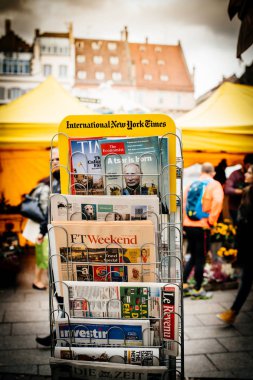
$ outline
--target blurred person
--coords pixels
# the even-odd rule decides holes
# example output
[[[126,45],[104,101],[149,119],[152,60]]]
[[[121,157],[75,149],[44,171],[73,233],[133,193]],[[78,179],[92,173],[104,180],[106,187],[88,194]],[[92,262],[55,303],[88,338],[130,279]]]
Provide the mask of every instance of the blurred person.
[[[139,165],[134,163],[130,163],[130,164],[125,165],[124,170],[123,172],[126,186],[123,190],[123,195],[137,195],[141,194],[141,190],[140,186],[141,176],[142,174],[141,169]]]
[[[39,290],[45,290],[46,288],[41,280],[42,278],[43,271],[48,269],[48,240],[47,235],[48,213],[48,203],[50,192],[50,177],[47,177],[39,183],[38,192],[41,191],[40,199],[42,203],[42,208],[45,215],[44,221],[40,223],[39,233],[36,239],[35,249],[36,253],[36,259],[35,276],[33,284],[33,288]],[[51,154],[51,167],[53,179],[52,182],[52,193],[60,193],[60,182],[59,153],[58,148],[53,148]]]
[[[50,159],[50,167],[52,175],[52,192],[53,194],[58,193],[60,193],[60,175],[59,156],[59,152],[58,148],[53,148],[51,152]],[[46,234],[47,236],[48,214],[48,206],[46,212],[46,213],[44,221],[40,224],[40,230],[37,239],[38,244],[42,244],[45,239]],[[38,337],[36,338],[36,342],[43,346],[48,347],[50,346],[52,342],[52,338],[50,334],[44,337]],[[63,297],[58,296],[55,292],[55,296],[60,308],[63,303]],[[53,334],[55,339],[56,334],[54,330]],[[49,182],[50,181],[50,177],[48,177]]]
[[[184,233],[187,239],[188,245],[188,250],[190,253],[190,257],[185,266],[183,275],[184,289],[185,296],[188,293],[193,296],[205,296],[206,292],[202,287],[204,268],[207,254],[210,248],[210,229],[217,221],[222,210],[224,194],[221,184],[217,181],[213,179],[215,173],[213,165],[207,162],[202,165],[201,174],[198,180],[187,186],[184,192],[183,217],[183,223]],[[191,216],[188,209],[190,192],[195,192],[196,186],[199,186],[200,183],[205,185],[202,190],[201,200],[199,200],[202,209],[198,217]],[[189,275],[194,267],[194,274],[195,284],[194,289],[190,291],[187,282]]]
[[[228,205],[229,213],[232,219],[234,226],[237,222],[237,216],[238,210],[241,200],[244,184],[245,184],[244,179],[244,174],[248,171],[249,166],[253,164],[253,153],[245,155],[243,162],[243,166],[239,169],[232,172],[226,181],[224,189],[225,194],[228,195]]]
[[[214,179],[221,183],[222,187],[225,184],[226,180],[226,174],[225,170],[227,167],[227,163],[226,159],[222,159],[215,168],[215,174]]]
[[[48,256],[49,252],[48,247],[47,228],[48,220],[48,203],[50,191],[50,177],[47,177],[40,180],[31,195],[34,198],[38,198],[39,200],[40,207],[43,213],[44,217],[43,221],[39,224],[29,219],[27,223],[23,232],[23,236],[28,240],[35,243],[35,261],[36,259],[34,279],[32,286],[34,290],[46,290],[46,286],[43,282],[43,277],[48,268]],[[53,180],[52,181],[52,186],[55,192],[60,192],[59,181],[59,155],[58,148],[53,148],[51,153],[52,161],[51,163]]]
[[[253,230],[253,165],[250,165],[246,173],[244,174],[246,187],[243,189],[241,202],[238,210],[237,227],[237,237],[238,259],[238,263],[241,267],[242,271],[241,282],[239,290],[231,308],[217,315],[218,318],[226,323],[231,324],[235,321],[236,317],[239,313],[249,294],[250,293],[253,281],[253,268],[252,241],[251,235]]]

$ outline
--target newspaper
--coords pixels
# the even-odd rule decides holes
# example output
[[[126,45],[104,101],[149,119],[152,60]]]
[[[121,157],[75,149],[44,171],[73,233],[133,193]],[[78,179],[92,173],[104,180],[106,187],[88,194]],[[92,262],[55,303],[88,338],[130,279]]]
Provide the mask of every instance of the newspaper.
[[[134,320],[104,319],[63,318],[58,318],[56,321],[56,334],[57,346],[65,346],[78,344],[95,345],[113,345],[138,346],[150,346],[150,320],[140,320],[142,319]]]
[[[128,348],[124,347],[105,347],[107,348],[99,347],[73,347],[71,348],[55,347],[55,357],[62,359],[105,362],[117,363],[154,366],[152,365],[159,365],[159,356],[160,358],[159,348],[151,347],[132,347]]]
[[[88,220],[109,221],[116,220],[120,221],[135,220],[151,220],[155,227],[155,231],[158,231],[159,202],[157,195],[149,196],[143,196],[137,195],[129,197],[119,196],[114,197],[105,195],[100,196],[70,195],[55,194],[50,198],[51,210],[51,220],[57,221],[72,220]]]
[[[142,221],[115,221],[111,222],[89,221],[69,221],[53,222],[49,227],[49,237],[51,257],[50,261],[52,265],[55,282],[58,294],[62,295],[62,286],[59,281],[66,280],[101,281],[156,282],[158,276],[156,268],[156,250],[154,224],[149,220]]]
[[[172,286],[168,284],[163,288],[162,303],[163,325],[163,329],[162,333],[163,339],[165,342],[165,351],[167,355],[174,356],[178,356],[179,343],[178,345],[179,335],[179,324],[178,326],[179,318],[179,288],[176,286]]]
[[[50,360],[50,364],[53,380],[61,380],[65,378],[72,379],[77,379],[90,380],[101,379],[108,380],[113,379],[124,380],[128,379],[135,380],[169,380],[168,373],[168,368],[164,366],[140,366],[128,364],[103,363],[99,362],[90,362],[71,360],[59,359],[51,357]]]
[[[163,296],[163,290],[172,289],[176,292],[177,290],[175,285],[172,285],[168,288],[168,284],[162,283],[112,283],[108,282],[105,287],[103,283],[95,282],[89,282],[63,281],[65,312],[71,317],[107,318],[145,318],[158,319],[162,318],[162,313],[161,308]]]

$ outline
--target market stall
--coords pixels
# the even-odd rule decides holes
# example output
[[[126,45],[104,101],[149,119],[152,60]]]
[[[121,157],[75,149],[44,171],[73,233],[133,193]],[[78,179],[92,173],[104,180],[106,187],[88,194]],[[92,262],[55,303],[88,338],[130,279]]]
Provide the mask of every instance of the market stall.
[[[216,165],[221,159],[226,158],[229,166],[241,163],[245,153],[253,152],[253,87],[244,85],[229,83],[228,82],[221,85],[208,99],[180,118],[176,122],[177,126],[182,130],[182,135],[185,167],[198,163],[209,161]]]

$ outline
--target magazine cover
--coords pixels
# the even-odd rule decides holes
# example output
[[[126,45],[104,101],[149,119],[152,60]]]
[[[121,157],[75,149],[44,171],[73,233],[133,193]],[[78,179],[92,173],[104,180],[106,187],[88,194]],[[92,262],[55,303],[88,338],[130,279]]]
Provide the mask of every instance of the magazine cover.
[[[163,340],[167,342],[165,342],[165,350],[168,355],[173,356],[178,356],[178,329],[179,331],[178,321],[179,317],[178,316],[179,308],[178,310],[179,300],[179,290],[177,286],[166,285],[163,289],[162,300],[163,327]]]
[[[116,319],[74,319],[62,318],[56,320],[56,332],[57,346],[68,346],[69,343],[72,346],[76,344],[85,344],[90,345],[94,344],[99,345],[106,345],[119,344],[129,346],[150,346],[150,324],[149,320],[131,320],[131,324],[127,321]]]
[[[54,194],[50,199],[51,219],[55,221],[74,220],[88,220],[111,221],[116,220],[120,221],[135,220],[142,220],[149,219],[154,223],[156,232],[158,228],[157,224],[159,212],[159,200],[157,196],[143,196],[137,195],[129,197],[121,196],[114,197],[105,195],[101,196],[70,195]]]
[[[50,357],[50,364],[53,380],[72,379],[83,379],[87,380],[104,379],[113,379],[124,380],[128,379],[137,380],[169,380],[169,374],[167,366],[142,366],[118,363],[103,363],[96,361],[89,362],[85,361],[69,360]]]
[[[153,223],[149,220],[141,221],[114,221],[110,222],[90,221],[53,221],[49,228],[49,239],[51,255],[50,261],[52,265],[57,289],[59,291],[59,281],[66,280],[84,280],[101,281],[156,282],[158,274],[156,271],[156,257],[155,232]]]
[[[105,187],[106,194],[113,195],[158,195],[159,176],[160,166],[160,151],[159,149],[158,136],[152,137],[145,137],[118,139],[114,139],[100,140],[99,143],[100,148]]]
[[[74,360],[105,362],[128,364],[156,366],[159,365],[159,356],[160,358],[159,348],[149,347],[150,348],[140,347],[132,347],[128,348],[124,347],[105,347],[107,348],[99,347],[73,347],[71,348],[55,347],[55,358]]]
[[[69,142],[71,181],[71,194],[84,194],[88,195],[93,194],[101,195],[104,194],[104,189],[103,178],[101,168],[101,163],[100,150],[98,142],[98,139],[74,139],[70,138]]]
[[[158,283],[112,283],[108,282],[105,288],[104,284],[97,282],[89,282],[63,281],[65,312],[72,317],[110,318],[142,318],[161,319],[162,291],[166,284]],[[176,288],[172,284],[170,288]]]

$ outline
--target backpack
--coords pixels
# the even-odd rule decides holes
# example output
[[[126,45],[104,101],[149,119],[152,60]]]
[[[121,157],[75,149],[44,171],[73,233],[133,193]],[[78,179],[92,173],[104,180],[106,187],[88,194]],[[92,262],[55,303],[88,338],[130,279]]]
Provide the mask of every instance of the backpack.
[[[209,215],[209,213],[203,212],[202,207],[202,200],[206,187],[212,180],[213,179],[209,179],[205,180],[201,180],[203,181],[198,180],[193,182],[190,187],[187,195],[186,204],[186,213],[189,219],[196,221],[200,220],[203,218],[207,218]]]

